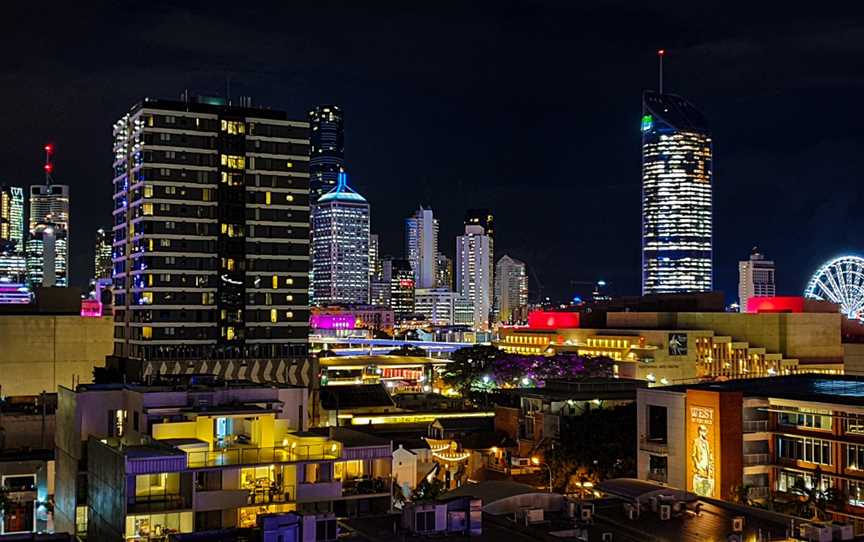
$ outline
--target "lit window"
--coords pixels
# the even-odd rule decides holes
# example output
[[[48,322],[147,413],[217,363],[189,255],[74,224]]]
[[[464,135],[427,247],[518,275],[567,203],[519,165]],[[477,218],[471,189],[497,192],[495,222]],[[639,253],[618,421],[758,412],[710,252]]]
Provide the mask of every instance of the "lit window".
[[[221,131],[236,135],[237,134],[245,134],[245,124],[240,121],[233,121],[221,120]]]
[[[227,340],[233,340],[235,337],[235,332],[234,327],[228,326],[226,332],[226,336]]]
[[[143,204],[142,214],[146,216],[152,216],[153,214],[153,204],[151,203],[147,203]]]
[[[151,292],[142,292],[141,295],[141,304],[152,304],[153,300],[153,293]]]
[[[287,194],[286,197],[286,201],[291,202],[295,201],[294,200],[294,196],[290,194]]]
[[[285,313],[286,318],[288,319],[292,319],[293,317],[293,312],[289,311]]]
[[[229,155],[221,154],[221,165],[226,167],[230,169],[241,169],[241,170],[245,168],[245,156]]]
[[[265,203],[268,205],[272,204],[271,203],[271,192],[267,191],[265,195]]]
[[[270,312],[270,319],[271,323],[276,323],[278,319],[277,310],[275,309],[271,309]]]
[[[143,194],[145,198],[149,198],[153,196],[153,186],[144,186]]]
[[[234,271],[235,269],[235,260],[232,258],[228,258],[226,267],[228,271]]]
[[[289,277],[287,279],[286,277],[285,284],[288,285],[293,285],[294,281],[293,278]]]
[[[289,161],[286,164],[287,168],[291,168],[293,167],[293,163]]]
[[[153,330],[152,327],[148,326],[144,326],[143,328],[142,326],[142,338],[145,339],[152,339]]]
[[[277,288],[279,287],[278,280],[278,276],[276,275],[275,274],[272,278],[272,288],[276,289]]]

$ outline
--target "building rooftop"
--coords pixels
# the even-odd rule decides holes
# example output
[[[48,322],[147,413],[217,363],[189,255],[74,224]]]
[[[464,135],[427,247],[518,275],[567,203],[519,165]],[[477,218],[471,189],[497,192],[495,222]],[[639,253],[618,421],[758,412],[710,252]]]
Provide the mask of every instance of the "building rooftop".
[[[320,398],[322,406],[325,410],[332,410],[356,408],[395,407],[394,403],[383,385],[379,384],[371,384],[369,385],[341,385],[325,386],[320,389]]]
[[[344,448],[379,446],[391,446],[391,440],[377,436],[373,434],[342,427],[322,427],[309,430],[319,436],[325,436],[342,444]]]
[[[864,406],[864,377],[847,375],[809,374],[792,375],[691,384],[671,386],[653,389],[660,391],[685,392],[689,389],[730,392],[740,392],[745,396],[769,397],[787,399]]]
[[[337,185],[331,190],[318,199],[318,203],[323,203],[331,201],[343,201],[359,203],[366,203],[367,200],[353,189],[347,185],[347,174],[343,172],[340,172],[338,178]]]
[[[687,131],[701,133],[707,133],[709,129],[706,119],[695,107],[682,97],[671,94],[662,94],[648,89],[643,95],[643,101],[646,113],[653,115],[657,120],[679,131]]]

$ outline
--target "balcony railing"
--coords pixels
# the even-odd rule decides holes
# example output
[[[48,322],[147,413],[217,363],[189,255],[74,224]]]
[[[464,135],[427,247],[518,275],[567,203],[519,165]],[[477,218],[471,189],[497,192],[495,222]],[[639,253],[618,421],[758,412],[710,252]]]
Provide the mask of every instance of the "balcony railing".
[[[268,487],[245,488],[249,490],[248,504],[263,504],[293,502],[296,500],[296,490],[294,485],[283,486],[274,484]]]
[[[668,454],[669,450],[667,441],[653,440],[642,438],[639,443],[639,449],[643,451],[651,452],[661,454]]]
[[[366,478],[347,480],[343,480],[342,485],[342,495],[347,496],[390,493],[391,477],[378,477],[376,478]]]
[[[747,433],[768,432],[768,420],[749,420],[743,422],[743,432]]]
[[[341,445],[335,442],[327,442],[322,444],[307,445],[292,447],[251,448],[241,447],[210,451],[189,451],[187,457],[187,468],[191,469],[223,466],[286,463],[306,461],[333,460],[341,458]]]
[[[770,494],[770,488],[766,486],[754,486],[749,488],[748,495],[750,499],[759,499],[768,498]]]
[[[165,494],[158,496],[154,495],[146,496],[137,496],[127,504],[127,513],[133,513],[137,514],[146,513],[151,513],[192,508],[191,496],[184,496],[180,494]]]
[[[766,453],[757,453],[753,454],[744,454],[743,461],[745,466],[768,465],[770,461],[770,455]]]

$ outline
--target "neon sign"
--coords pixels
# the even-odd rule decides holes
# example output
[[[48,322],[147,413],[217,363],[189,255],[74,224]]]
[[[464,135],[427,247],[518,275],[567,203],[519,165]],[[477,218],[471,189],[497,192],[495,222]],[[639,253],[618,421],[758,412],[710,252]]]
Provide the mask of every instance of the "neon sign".
[[[644,115],[641,119],[641,131],[644,132],[650,131],[653,127],[653,117],[650,115]]]

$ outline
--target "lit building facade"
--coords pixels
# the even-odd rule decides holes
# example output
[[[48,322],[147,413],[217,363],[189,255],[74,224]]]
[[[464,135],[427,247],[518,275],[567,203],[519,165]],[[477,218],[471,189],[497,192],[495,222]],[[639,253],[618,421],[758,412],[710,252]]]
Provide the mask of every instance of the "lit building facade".
[[[112,247],[113,241],[110,232],[100,228],[96,233],[96,237],[94,253],[94,279],[111,279],[113,267],[112,256]]]
[[[393,310],[397,321],[401,319],[414,314],[415,310],[415,287],[414,272],[409,261],[400,259],[389,260],[390,270],[390,306]]]
[[[114,238],[115,352],[116,357],[163,363],[168,361],[253,358],[289,361],[306,356],[308,336],[309,205],[308,198],[308,123],[290,120],[285,112],[243,105],[227,107],[221,99],[200,98],[182,102],[146,98],[114,124]],[[158,372],[150,364],[144,372]]]
[[[322,196],[336,187],[338,180],[338,175],[344,168],[344,133],[343,114],[341,108],[335,105],[321,105],[309,112],[310,136],[310,158],[309,165],[311,201],[315,202]]]
[[[370,281],[381,276],[381,262],[379,240],[379,235],[370,233],[369,246],[369,269]]]
[[[767,379],[750,379],[637,390],[639,444],[637,456],[638,479],[654,481],[690,491],[701,496],[733,500],[740,497],[732,492],[735,487],[747,488],[750,500],[763,503],[771,499],[798,499],[796,486],[806,489],[833,490],[840,496],[839,502],[826,503],[829,519],[854,524],[856,535],[864,532],[864,407],[861,400],[864,379],[855,376],[794,375]]]
[[[313,297],[316,305],[346,304],[367,304],[369,300],[370,271],[369,266],[370,207],[365,198],[348,186],[346,173],[340,173],[338,182],[335,188],[321,197],[315,205],[312,213],[313,247]]]
[[[0,245],[4,244],[11,245],[10,251],[23,254],[25,249],[24,242],[24,196],[23,189],[19,187],[9,186],[0,186]]]
[[[690,103],[678,96],[646,91],[643,96],[642,141],[642,294],[712,291],[713,285],[712,242],[713,227],[712,206],[712,139],[705,119]]]
[[[453,280],[453,260],[442,253],[438,253],[437,255],[435,288],[441,288],[449,290],[453,290],[454,283]]]
[[[746,312],[749,299],[755,297],[772,297],[776,295],[775,280],[775,267],[773,261],[766,259],[755,247],[748,261],[739,261],[739,283],[738,287],[740,312]]]
[[[528,278],[525,263],[506,255],[499,259],[496,265],[494,279],[495,288],[494,313],[497,321],[508,323],[523,321],[527,318],[528,290]]]
[[[29,217],[29,234],[26,247],[28,274],[28,279],[33,286],[58,286],[63,287],[68,285],[69,223],[69,215],[70,195],[69,186],[50,183],[30,186]]]
[[[406,243],[405,254],[413,269],[416,288],[426,289],[435,287],[437,276],[438,242],[438,235],[439,227],[438,220],[434,218],[432,209],[421,208],[405,221],[405,239]]]
[[[456,323],[456,306],[459,294],[443,288],[423,289],[415,289],[415,313],[425,316],[432,325],[448,326]]]
[[[465,233],[457,237],[456,244],[456,291],[468,301],[473,309],[473,327],[477,330],[485,330],[489,328],[489,320],[492,313],[493,293],[493,241],[482,225],[472,223],[465,226]]]

